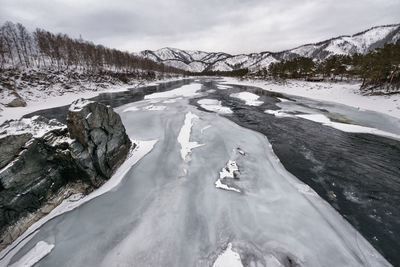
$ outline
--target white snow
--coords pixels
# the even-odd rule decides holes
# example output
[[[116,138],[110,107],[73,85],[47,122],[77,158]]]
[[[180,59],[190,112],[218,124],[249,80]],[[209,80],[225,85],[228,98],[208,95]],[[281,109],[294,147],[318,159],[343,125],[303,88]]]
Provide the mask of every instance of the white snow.
[[[102,93],[109,93],[126,91],[136,86],[141,86],[156,85],[165,82],[173,81],[182,79],[173,78],[161,80],[163,81],[131,85],[110,85],[107,89],[97,88],[87,88],[83,89],[79,88],[70,92],[61,92],[56,88],[52,88],[52,94],[47,91],[39,91],[34,88],[27,89],[25,93],[18,91],[19,95],[24,96],[24,100],[28,103],[26,107],[8,107],[0,105],[0,124],[7,120],[14,119],[19,119],[25,115],[39,110],[52,108],[71,104],[74,101],[81,98],[90,98],[95,97]]]
[[[229,186],[223,183],[222,182],[223,179],[230,178],[234,178],[235,176],[235,172],[236,174],[239,170],[238,166],[236,162],[232,160],[229,160],[225,167],[220,171],[218,180],[215,183],[215,187],[218,188],[230,191],[241,192],[239,189],[232,187]]]
[[[0,128],[0,138],[9,135],[18,135],[27,133],[31,133],[34,138],[39,138],[48,132],[52,130],[58,129],[62,129],[66,128],[66,125],[60,123],[54,120],[50,120],[50,124],[44,122],[39,119],[38,120],[39,116],[34,116],[31,118],[24,118],[20,120],[14,120],[10,121],[6,124],[3,124]]]
[[[268,114],[274,115],[274,116],[279,118],[290,117],[292,118],[296,116],[287,113],[282,110],[265,110],[264,112]]]
[[[125,109],[122,111],[123,113],[128,112],[138,111],[139,109],[137,107],[133,106],[131,107],[129,107]]]
[[[166,109],[166,106],[156,105],[151,105],[144,107],[145,110],[154,111],[161,111]]]
[[[188,112],[185,117],[184,123],[177,138],[177,139],[181,146],[181,151],[180,149],[181,156],[184,161],[186,161],[187,156],[191,151],[193,149],[197,147],[203,146],[203,144],[200,144],[196,142],[190,142],[191,128],[192,130],[193,123],[193,119],[198,119],[198,116],[192,113],[193,112]]]
[[[201,130],[202,131],[200,131],[202,135],[204,132],[205,131],[210,128],[211,128],[211,125],[206,125],[208,126],[204,126]]]
[[[162,103],[166,104],[170,104],[178,102],[176,101],[182,99],[182,97],[178,97],[173,99],[168,99],[162,102]]]
[[[366,133],[371,134],[378,135],[399,140],[400,140],[400,135],[398,135],[377,129],[353,124],[342,123],[336,122],[331,121],[329,118],[322,114],[297,114],[299,115],[295,115],[295,116],[316,122],[320,123],[327,126],[340,130],[344,132],[355,133]]]
[[[93,103],[94,102],[83,98],[81,98],[79,99],[70,105],[72,106],[69,107],[69,111],[73,111],[74,112],[82,110],[82,108],[91,103]]]
[[[43,258],[51,252],[54,247],[54,245],[53,244],[49,244],[44,241],[39,241],[34,247],[16,262],[11,265],[8,266],[11,267],[21,267],[23,266],[30,267],[32,266]]]
[[[220,101],[213,99],[202,99],[197,102],[202,108],[203,108],[207,110],[223,114],[229,114],[233,113],[231,109],[228,107],[226,107],[222,106],[221,101]]]
[[[215,262],[214,261],[213,267],[243,267],[243,265],[241,261],[240,255],[236,252],[232,250],[232,245],[233,244],[229,243],[226,249],[223,253],[219,255]]]
[[[197,83],[191,83],[193,84],[185,85],[183,86],[173,90],[163,92],[155,93],[148,95],[145,96],[144,99],[150,99],[165,98],[186,97],[190,97],[198,95],[197,91],[201,90],[202,85]]]
[[[225,85],[219,84],[218,84],[217,88],[223,90],[232,88],[233,87]]]
[[[232,94],[229,96],[240,99],[244,101],[245,101],[246,105],[253,106],[259,106],[263,104],[263,102],[258,100],[259,98],[259,96],[255,94],[248,92],[242,92],[238,93]]]
[[[239,169],[236,162],[231,160],[229,160],[225,167],[220,171],[220,179],[227,178],[234,178],[234,173],[239,171]]]
[[[290,95],[300,96],[318,100],[334,102],[350,106],[361,109],[374,111],[383,113],[400,119],[400,94],[387,96],[365,96],[360,94],[360,83],[351,84],[349,83],[312,82],[293,80],[289,80],[285,83],[280,83],[257,80],[241,80],[233,78],[224,78],[225,83],[243,85],[256,86],[269,91],[284,93]]]
[[[290,102],[290,100],[283,98],[277,97],[277,99],[278,99],[282,102]]]
[[[234,191],[240,193],[240,190],[232,187],[230,187],[227,185],[222,183],[221,180],[222,179],[218,179],[215,183],[215,187],[218,188],[230,191]]]
[[[86,196],[82,198],[82,195],[78,194],[73,195],[66,199],[48,214],[32,225],[10,245],[0,252],[0,266],[7,266],[12,257],[8,255],[14,255],[21,248],[20,243],[31,237],[40,227],[50,220],[62,214],[72,210],[89,201],[117,187],[125,176],[126,173],[142,158],[151,151],[158,140],[141,141],[137,140],[132,140],[132,143],[136,143],[136,147],[131,151],[123,164],[119,167],[114,175],[104,184],[98,189]]]

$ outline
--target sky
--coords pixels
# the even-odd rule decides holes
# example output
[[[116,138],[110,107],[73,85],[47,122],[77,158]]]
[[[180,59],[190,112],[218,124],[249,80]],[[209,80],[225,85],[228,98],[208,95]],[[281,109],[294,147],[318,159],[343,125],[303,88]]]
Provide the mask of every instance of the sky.
[[[337,36],[353,34],[367,29],[373,26],[400,23],[400,0],[228,0],[113,0],[109,1],[97,0],[0,0],[0,23],[7,21],[20,22],[29,29],[42,28],[55,33],[65,33],[75,38],[81,37],[97,44],[132,52],[136,52],[147,49],[154,50],[165,47],[172,47],[191,50],[198,50],[236,54],[269,51],[275,52],[296,47],[303,44],[317,42]]]

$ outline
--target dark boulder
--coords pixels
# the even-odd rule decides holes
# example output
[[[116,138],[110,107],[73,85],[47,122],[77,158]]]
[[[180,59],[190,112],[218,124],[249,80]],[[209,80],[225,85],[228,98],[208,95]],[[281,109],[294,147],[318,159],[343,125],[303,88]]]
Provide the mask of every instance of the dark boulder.
[[[119,116],[111,108],[98,103],[82,100],[78,100],[72,104],[68,114],[68,127],[54,120],[49,120],[41,116],[25,119],[8,121],[0,126],[0,249],[11,242],[35,221],[45,214],[42,210],[48,212],[64,199],[73,193],[81,193],[86,194],[103,184],[109,178],[125,159],[132,145]]]
[[[8,103],[5,105],[8,107],[25,107],[27,104],[23,98],[17,93],[14,91],[13,90],[10,94],[10,95],[12,98],[12,100]]]
[[[132,145],[130,140],[126,134],[125,128],[119,115],[114,112],[112,108],[96,102],[89,101],[80,99],[72,103],[68,112],[67,120],[67,124],[70,135],[70,137],[77,140],[71,145],[72,153],[83,169],[87,171],[94,186],[96,186],[103,183],[105,179],[109,178],[125,159]]]

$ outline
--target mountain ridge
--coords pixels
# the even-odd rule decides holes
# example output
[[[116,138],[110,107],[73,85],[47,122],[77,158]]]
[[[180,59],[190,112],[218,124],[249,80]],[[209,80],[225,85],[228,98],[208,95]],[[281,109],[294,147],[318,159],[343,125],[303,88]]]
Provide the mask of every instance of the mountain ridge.
[[[338,54],[351,55],[357,53],[364,54],[377,48],[382,46],[386,43],[394,42],[400,39],[400,23],[396,24],[390,24],[372,27],[366,30],[350,35],[342,35],[314,43],[310,43],[298,46],[294,48],[276,52],[264,51],[258,53],[240,54],[233,55],[225,52],[209,52],[194,50],[184,50],[176,48],[166,47],[156,50],[145,50],[138,53],[138,55],[167,65],[193,72],[212,71],[230,71],[242,68],[248,68],[252,71],[256,71],[267,67],[273,62],[289,59],[301,56],[308,57],[315,59],[324,59],[332,55]]]

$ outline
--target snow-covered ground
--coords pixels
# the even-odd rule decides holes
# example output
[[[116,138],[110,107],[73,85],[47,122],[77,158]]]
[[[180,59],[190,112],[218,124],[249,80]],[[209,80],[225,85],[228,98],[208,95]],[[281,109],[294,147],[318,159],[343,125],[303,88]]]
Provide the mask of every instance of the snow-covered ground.
[[[285,83],[278,83],[262,80],[241,80],[234,78],[224,78],[226,84],[236,84],[260,87],[261,88],[270,91],[305,97],[318,100],[334,102],[358,108],[362,110],[370,110],[383,113],[400,119],[400,94],[396,95],[382,96],[367,96],[361,95],[359,88],[360,84],[355,84],[340,82],[336,83],[326,82],[311,82],[296,80],[289,80]]]
[[[27,107],[6,107],[0,103],[0,124],[7,120],[14,119],[18,119],[25,115],[39,110],[57,107],[60,106],[67,105],[80,98],[91,98],[103,93],[108,93],[125,91],[134,87],[155,85],[164,82],[171,82],[176,80],[180,80],[183,78],[172,78],[170,79],[166,79],[154,82],[143,83],[138,81],[137,84],[111,85],[107,88],[87,88],[87,90],[80,89],[75,91],[62,92],[61,96],[55,93],[57,90],[52,94],[32,88],[25,90],[27,92],[17,92],[23,97],[27,104]],[[0,95],[1,100],[6,97],[1,94]]]

